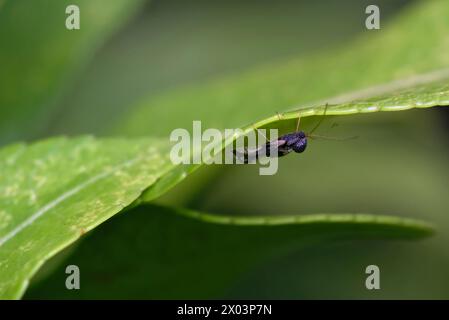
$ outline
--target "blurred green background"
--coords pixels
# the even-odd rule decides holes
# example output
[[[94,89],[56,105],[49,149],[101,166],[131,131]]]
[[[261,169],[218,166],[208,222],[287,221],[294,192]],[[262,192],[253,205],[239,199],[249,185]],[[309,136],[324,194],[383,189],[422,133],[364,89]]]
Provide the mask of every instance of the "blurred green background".
[[[369,38],[382,31],[367,31],[364,27],[365,7],[373,1],[357,0],[333,1],[191,1],[170,0],[166,1],[131,1],[125,6],[119,1],[108,2],[109,10],[102,11],[100,1],[89,4],[89,16],[82,19],[79,38],[66,40],[63,33],[50,28],[31,28],[30,24],[58,14],[69,2],[44,1],[44,6],[24,16],[27,2],[21,0],[22,7],[5,1],[0,9],[0,38],[4,45],[0,53],[0,145],[19,140],[29,141],[60,134],[75,135],[87,133],[102,136],[166,135],[164,130],[149,126],[130,129],[127,121],[138,114],[142,102],[189,86],[223,78],[262,66],[300,57],[309,57],[338,49],[361,36]],[[246,215],[357,212],[410,216],[432,222],[437,226],[437,236],[418,242],[339,242],[313,246],[262,264],[231,281],[226,289],[210,298],[449,298],[449,253],[447,249],[449,238],[448,191],[449,187],[447,129],[444,112],[436,109],[337,117],[329,117],[319,130],[324,134],[339,136],[359,135],[361,139],[345,142],[313,141],[303,155],[283,158],[276,176],[259,176],[257,166],[224,166],[204,167],[160,199],[158,203],[192,208],[215,213]],[[56,284],[65,275],[56,263],[50,268],[53,274],[35,283],[28,294],[28,298],[64,297],[68,292]],[[375,2],[381,8],[382,28],[413,5],[414,1],[384,0]],[[110,297],[131,298],[157,297],[144,280],[121,292],[110,293]],[[127,212],[98,227],[103,233],[84,241],[107,239],[124,220],[136,219],[139,213]],[[376,263],[381,269],[381,290],[373,292],[364,289],[365,266]],[[126,282],[127,275],[145,269],[145,247],[134,252],[135,267],[103,281]],[[55,259],[76,262],[76,245]],[[16,30],[15,38],[4,26],[15,21],[29,21]],[[168,129],[177,120],[177,113],[158,120]],[[105,253],[105,260],[98,259],[90,261],[107,272],[111,267]],[[134,227],[145,231],[144,216]],[[176,292],[177,283],[166,283]],[[88,291],[83,297],[99,297]],[[306,128],[316,119],[304,121]],[[176,296],[180,298],[194,298],[199,296]]]

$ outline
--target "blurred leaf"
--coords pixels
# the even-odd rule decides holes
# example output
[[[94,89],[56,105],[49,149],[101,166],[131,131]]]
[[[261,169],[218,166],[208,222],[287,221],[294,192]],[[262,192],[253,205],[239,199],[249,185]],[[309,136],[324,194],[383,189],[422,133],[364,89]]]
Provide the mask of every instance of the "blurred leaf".
[[[11,0],[5,2],[0,9],[0,66],[1,73],[0,82],[0,145],[18,139],[28,139],[45,126],[51,111],[56,107],[56,103],[76,74],[86,63],[104,40],[126,20],[142,0],[114,0],[105,2],[101,0]],[[68,16],[65,12],[68,5],[77,5],[80,9],[80,30],[66,30],[65,21]]]
[[[142,191],[157,180],[161,175],[173,166],[167,156],[167,146],[157,140],[147,139],[129,141],[117,139],[96,140],[89,137],[68,140],[63,138],[47,140],[28,146],[21,144],[13,145],[0,150],[0,249],[0,298],[19,298],[26,288],[30,278],[47,259],[77,239],[83,234],[117,213],[134,201]]]
[[[316,100],[332,103],[334,99],[330,97],[357,90],[370,91],[365,88],[391,83],[397,90],[396,81],[407,79],[412,82],[414,76],[439,70],[449,67],[449,62],[447,34],[449,29],[449,3],[441,0],[415,2],[409,5],[388,24],[382,25],[381,32],[365,30],[358,40],[337,50],[324,50],[316,55],[276,63],[237,75],[224,77],[199,85],[195,85],[150,98],[141,102],[133,114],[116,124],[116,132],[121,134],[140,135],[148,134],[166,136],[175,128],[190,128],[192,120],[202,120],[203,127],[224,128],[237,128],[258,118],[265,118],[278,112],[306,104],[316,106]],[[380,93],[372,93],[364,96],[370,97]]]
[[[139,101],[188,85],[231,74],[283,59],[303,57],[340,46],[362,31],[361,14],[371,2],[367,0],[353,0],[299,1],[291,0],[273,1],[269,0],[249,1],[232,0],[220,1],[196,0],[156,0],[141,10],[135,20],[110,41],[98,53],[74,88],[64,99],[64,108],[54,116],[45,134],[78,134],[82,133],[107,134],[112,124],[126,118]],[[377,0],[376,4],[382,8],[382,23],[386,22],[405,5],[407,0]]]
[[[259,217],[233,217],[219,216],[181,209],[175,209],[156,206],[142,206],[125,215],[114,218],[80,244],[75,253],[65,263],[77,265],[82,271],[82,290],[66,290],[64,286],[66,275],[63,267],[29,293],[29,298],[93,298],[184,299],[213,298],[222,297],[230,287],[237,282],[240,276],[255,266],[274,258],[282,256],[321,242],[352,239],[420,238],[429,234],[430,230],[427,226],[416,221],[390,217],[363,215],[326,215]]]

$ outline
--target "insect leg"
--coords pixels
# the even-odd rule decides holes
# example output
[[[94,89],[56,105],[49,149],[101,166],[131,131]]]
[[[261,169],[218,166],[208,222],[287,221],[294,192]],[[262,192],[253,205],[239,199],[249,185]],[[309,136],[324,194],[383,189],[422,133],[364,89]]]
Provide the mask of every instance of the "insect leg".
[[[297,121],[296,132],[300,131],[299,130],[300,120],[300,111],[298,114],[298,119]]]
[[[358,138],[358,136],[345,137],[346,138],[332,137],[319,135],[313,134],[307,134],[306,136],[313,139],[316,138],[321,139],[332,140],[343,141],[347,140],[354,139]]]
[[[324,119],[327,111],[328,105],[328,103],[326,103],[324,111],[322,117],[312,130],[310,131],[310,135],[311,134],[320,126]]]
[[[281,120],[283,120],[283,118],[282,114],[281,114],[278,112],[276,112],[276,113],[278,117],[279,122]]]
[[[268,139],[262,131],[257,128],[253,125],[252,127],[253,129],[264,137],[266,141],[270,141]]]

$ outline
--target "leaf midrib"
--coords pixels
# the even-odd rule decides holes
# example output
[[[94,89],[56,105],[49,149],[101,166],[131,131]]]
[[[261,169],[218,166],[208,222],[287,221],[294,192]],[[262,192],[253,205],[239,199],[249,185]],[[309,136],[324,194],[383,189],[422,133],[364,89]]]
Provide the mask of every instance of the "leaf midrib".
[[[5,235],[0,238],[0,247],[13,238],[19,233],[45,214],[47,212],[54,208],[59,204],[67,199],[68,199],[89,186],[103,179],[108,177],[121,169],[131,166],[139,160],[141,156],[132,158],[125,161],[108,170],[102,172],[73,187],[51,201],[46,204],[26,219],[19,224]]]

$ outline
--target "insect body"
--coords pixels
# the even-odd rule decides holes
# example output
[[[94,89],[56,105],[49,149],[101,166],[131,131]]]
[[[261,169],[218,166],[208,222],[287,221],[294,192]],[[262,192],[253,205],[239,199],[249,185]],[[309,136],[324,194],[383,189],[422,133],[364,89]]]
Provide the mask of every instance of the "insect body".
[[[287,155],[293,151],[297,153],[301,153],[306,150],[307,144],[307,135],[302,131],[297,131],[297,132],[286,134],[273,141],[269,141],[264,145],[256,149],[242,151],[233,150],[234,155],[239,158],[245,163],[253,162],[261,156],[271,156],[271,150],[276,147],[277,151],[277,157],[281,157]]]
[[[293,151],[297,153],[301,153],[306,150],[307,144],[307,135],[302,131],[297,131],[297,132],[286,134],[277,139],[278,149],[278,156],[283,156]],[[267,149],[270,150],[269,146],[272,143],[267,143]]]
[[[328,105],[326,104],[324,111],[323,116],[320,120],[310,132],[306,134],[305,132],[299,131],[300,117],[298,117],[297,127],[295,132],[290,133],[283,135],[276,140],[269,141],[264,145],[258,148],[250,150],[246,149],[242,152],[242,151],[233,150],[234,156],[242,159],[244,163],[255,162],[255,160],[262,156],[272,157],[271,152],[273,148],[277,148],[277,157],[282,157],[292,152],[300,153],[304,152],[307,146],[308,138],[319,138],[333,140],[345,140],[357,137],[343,138],[343,139],[312,134],[320,125],[324,119]],[[280,114],[278,119],[281,119]]]

